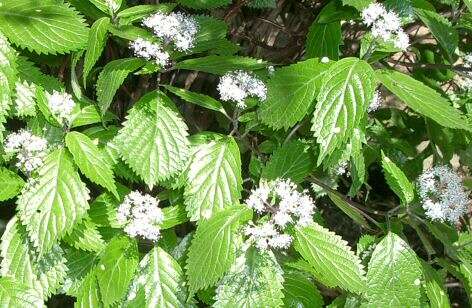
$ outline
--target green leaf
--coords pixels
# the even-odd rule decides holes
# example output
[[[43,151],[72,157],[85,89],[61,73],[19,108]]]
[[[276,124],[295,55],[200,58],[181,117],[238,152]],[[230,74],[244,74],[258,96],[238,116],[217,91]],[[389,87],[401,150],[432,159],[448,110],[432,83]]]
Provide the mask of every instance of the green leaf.
[[[196,58],[185,60],[176,64],[175,67],[177,69],[182,69],[200,71],[214,74],[219,75],[223,75],[229,71],[240,70],[245,70],[249,71],[261,69],[266,67],[267,63],[263,60],[246,57],[234,56],[221,56],[211,55],[204,57],[200,58]]]
[[[267,99],[260,107],[260,117],[262,122],[275,129],[287,129],[294,125],[305,117],[307,113],[311,111],[314,104],[314,100],[320,89],[322,80],[324,75],[331,64],[320,63],[318,59],[310,59],[276,70],[274,74],[267,83],[268,93]]]
[[[389,232],[382,241],[377,244],[371,258],[367,275],[367,282],[369,287],[365,291],[365,296],[368,301],[365,307],[383,307],[387,306],[392,307],[419,307],[421,295],[421,281],[422,275],[421,266],[414,251],[396,234]]]
[[[97,224],[95,224],[89,217],[85,217],[79,224],[78,223],[72,231],[63,238],[64,241],[77,249],[81,249],[87,251],[96,252],[100,252],[105,246],[105,242],[97,228]]]
[[[103,116],[112,102],[116,92],[128,75],[146,64],[145,60],[138,58],[126,58],[112,61],[106,64],[99,76],[97,82],[97,101],[101,111]]]
[[[401,169],[396,166],[394,162],[389,159],[382,151],[382,165],[387,182],[390,187],[400,199],[404,205],[408,204],[413,201],[414,197],[414,186],[408,179]]]
[[[78,292],[77,296],[77,301],[74,306],[76,308],[98,308],[103,306],[100,295],[98,281],[96,275],[96,270],[91,270],[85,277]]]
[[[185,278],[182,269],[175,259],[160,247],[155,247],[140,261],[139,273],[134,280],[127,298],[133,298],[138,292],[142,291],[145,295],[145,303],[142,307],[183,307],[188,306],[186,302],[188,295],[187,289],[185,285]]]
[[[361,11],[374,1],[372,0],[342,0],[343,5],[347,5],[352,6]]]
[[[5,36],[0,31],[0,43],[2,47],[0,49],[0,120],[0,145],[3,149],[3,143],[5,127],[6,119],[12,103],[13,94],[15,90],[17,79],[17,53],[10,45]]]
[[[67,273],[66,279],[64,283],[63,288],[66,294],[72,296],[78,296],[85,280],[88,274],[94,271],[94,269],[98,262],[98,256],[92,253],[87,252],[82,250],[77,250],[72,248],[68,248],[65,256],[67,261],[66,264],[68,270]]]
[[[26,226],[29,236],[40,254],[47,252],[60,239],[74,227],[84,216],[89,207],[87,200],[89,199],[89,193],[85,185],[80,179],[75,167],[71,156],[65,149],[59,148],[50,153],[46,158],[43,166],[37,170],[38,177],[32,181],[19,198],[17,202],[20,220]]]
[[[353,293],[361,293],[365,291],[365,280],[364,271],[360,260],[354,253],[342,238],[325,228],[316,223],[312,223],[310,227],[297,227],[295,231],[295,248],[323,279],[322,283],[330,287],[337,286]]]
[[[43,302],[41,298],[40,294],[33,289],[29,289],[21,284],[17,282],[12,278],[6,277],[2,277],[0,280],[0,306],[3,307],[28,308],[41,308],[46,307]]]
[[[450,61],[453,61],[455,51],[458,46],[459,38],[457,30],[453,28],[452,24],[444,17],[434,11],[421,9],[415,9],[415,13],[421,20],[429,29],[433,35],[444,49]]]
[[[0,29],[14,44],[34,52],[49,54],[64,53],[80,49],[86,46],[88,33],[88,29],[83,17],[78,14],[75,9],[63,2],[49,2],[30,0],[17,0],[13,1],[3,1],[0,13]]]
[[[317,97],[318,102],[314,112],[312,121],[313,125],[311,129],[314,133],[320,148],[320,153],[318,159],[318,166],[326,156],[331,154],[336,149],[344,145],[352,135],[355,128],[359,127],[363,118],[365,117],[367,108],[372,100],[376,84],[374,72],[370,65],[365,61],[354,58],[344,58],[331,66],[324,76],[322,85]]]
[[[472,127],[465,117],[461,112],[450,105],[449,101],[434,90],[414,78],[399,72],[388,70],[380,70],[376,72],[378,80],[389,90],[416,112],[430,118],[439,124],[446,127],[472,131]]]
[[[47,253],[40,257],[37,254],[27,236],[25,228],[18,221],[15,216],[8,223],[1,239],[1,271],[0,273],[2,277],[12,277],[18,282],[27,287],[36,290],[45,300],[52,294],[56,292],[64,281],[67,269],[63,251],[57,244]]]
[[[107,307],[122,299],[126,294],[130,283],[134,275],[138,265],[139,257],[136,241],[130,239],[126,237],[122,236],[113,238],[105,249],[101,256],[99,264],[97,267],[96,273],[104,305]]]
[[[117,17],[120,25],[126,25],[131,24],[144,18],[156,12],[169,13],[177,6],[173,3],[164,3],[162,4],[158,4],[140,5],[132,6],[119,12],[116,17]]]
[[[320,308],[324,306],[323,298],[320,292],[316,287],[309,277],[309,276],[304,273],[299,271],[292,270],[286,271],[285,269],[284,274],[284,296],[283,301],[286,307],[292,308],[307,307]]]
[[[298,140],[293,140],[288,143],[283,145],[274,151],[274,152],[266,166],[262,172],[262,177],[269,180],[274,180],[277,178],[291,179],[294,183],[301,183],[306,176],[314,169],[315,161],[308,145]]]
[[[52,90],[59,90],[65,87],[58,79],[44,73],[25,57],[19,56],[16,61],[17,65],[18,73],[20,79],[27,81],[30,83],[34,83],[35,85],[43,87],[47,91],[52,92]]]
[[[246,251],[242,253],[235,261],[230,270],[221,280],[216,291],[215,302],[213,307],[226,307],[230,308],[237,307],[281,307],[283,304],[283,272],[275,257],[271,251],[260,251],[255,248],[251,247]]]
[[[329,23],[324,24],[315,22],[311,25],[309,29],[307,34],[306,45],[306,57],[311,58],[318,58],[327,57],[331,60],[339,60],[339,46],[341,45],[342,41],[341,25],[339,21],[335,22]]]
[[[161,92],[151,92],[142,97],[138,103],[130,110],[123,128],[119,131],[118,136],[114,139],[119,151],[125,161],[137,175],[139,175],[149,187],[153,187],[158,182],[169,178],[183,169],[188,156],[189,141],[187,139],[188,134],[186,125],[178,113],[174,110],[174,106],[171,100]]]
[[[95,21],[92,26],[89,33],[88,40],[87,49],[86,49],[83,67],[83,80],[84,88],[86,85],[86,80],[88,75],[97,61],[101,55],[105,46],[107,37],[108,30],[110,23],[110,19],[106,16]]]
[[[193,294],[197,291],[214,285],[225,273],[230,268],[234,261],[237,245],[236,236],[235,232],[241,223],[248,220],[252,217],[252,211],[245,207],[241,206],[236,206],[215,214],[213,217],[203,223],[199,224],[191,245],[189,249],[186,267],[186,274],[188,278],[190,293]]]
[[[4,201],[12,198],[18,195],[22,189],[25,184],[24,180],[18,175],[14,172],[10,170],[0,166],[0,201]]]
[[[327,192],[328,195],[332,202],[347,215],[357,223],[362,226],[370,230],[370,226],[365,218],[358,209],[351,205],[344,199],[337,195],[331,192]]]
[[[112,169],[112,167],[109,163],[103,156],[99,149],[90,138],[83,134],[78,132],[68,132],[65,138],[66,145],[72,154],[75,162],[83,174],[93,182],[105,188],[118,197]]]
[[[162,209],[164,217],[164,219],[161,225],[161,229],[168,229],[188,221],[187,213],[185,209],[185,205],[179,204],[178,205],[166,207]]]
[[[212,9],[230,4],[233,1],[229,0],[177,0],[178,3],[184,6],[195,9]]]
[[[242,185],[241,168],[241,160],[238,145],[232,137],[221,136],[215,140],[196,145],[190,162],[190,166],[187,172],[187,182],[184,193],[186,207],[190,220],[208,219],[218,212],[226,208],[239,204],[239,200],[241,196]]]
[[[450,303],[444,285],[444,280],[439,273],[435,270],[427,262],[421,261],[425,281],[424,286],[425,291],[429,300],[430,306],[433,308],[446,308],[450,307]]]
[[[209,96],[202,94],[193,92],[180,88],[175,87],[168,85],[163,86],[169,91],[187,102],[206,108],[212,110],[220,112],[225,115],[227,114],[220,101],[217,100]]]

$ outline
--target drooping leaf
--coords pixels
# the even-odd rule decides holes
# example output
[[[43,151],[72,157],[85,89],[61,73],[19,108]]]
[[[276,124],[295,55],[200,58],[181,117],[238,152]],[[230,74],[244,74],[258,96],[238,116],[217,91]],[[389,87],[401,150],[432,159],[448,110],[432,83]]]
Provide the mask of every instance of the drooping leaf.
[[[291,179],[293,182],[298,183],[302,182],[305,177],[313,170],[315,163],[314,157],[310,151],[310,147],[306,144],[298,140],[295,140],[283,145],[274,151],[273,155],[262,172],[262,177],[269,180],[274,180],[277,178]]]
[[[3,307],[28,308],[41,308],[46,307],[44,304],[40,294],[33,289],[30,289],[23,285],[17,282],[13,278],[7,277],[2,277],[0,280],[0,306]]]
[[[14,172],[10,170],[0,166],[0,201],[4,201],[12,198],[18,195],[25,184],[24,180],[18,175]]]
[[[365,276],[361,260],[354,253],[342,238],[325,228],[316,223],[312,223],[309,227],[297,227],[295,233],[295,248],[308,263],[309,263],[322,279],[322,283],[330,287],[337,286],[353,293],[361,293],[365,291]]]
[[[137,175],[139,175],[149,187],[153,187],[158,182],[167,179],[183,169],[185,163],[188,157],[189,142],[187,139],[187,126],[178,113],[174,110],[172,101],[161,92],[151,92],[140,99],[140,100],[129,112],[123,128],[119,131],[118,136],[114,139],[120,153],[125,161]]]
[[[107,160],[105,160],[98,147],[94,144],[90,138],[83,134],[78,132],[69,132],[64,139],[69,150],[72,154],[75,162],[83,174],[93,182],[105,188],[111,192],[116,196],[118,196],[113,174],[112,167]]]
[[[202,94],[189,91],[181,88],[177,88],[166,84],[165,88],[182,99],[186,101],[205,108],[216,111],[220,112],[223,114],[227,115],[227,114],[221,103],[217,100],[209,96]]]
[[[368,287],[365,291],[365,296],[368,302],[365,307],[374,307],[393,306],[402,307],[406,306],[411,307],[420,307],[421,291],[421,283],[422,275],[421,266],[414,251],[397,235],[390,232],[382,241],[377,244],[371,258],[367,275],[367,279]],[[388,288],[384,287],[388,285]]]
[[[283,272],[275,257],[271,251],[260,251],[255,248],[251,247],[246,251],[242,253],[235,261],[230,270],[221,280],[216,291],[215,302],[213,307],[274,307],[281,307],[283,304]]]
[[[102,300],[105,306],[109,306],[120,300],[125,296],[138,264],[139,256],[136,242],[126,237],[122,236],[113,238],[109,243],[102,254],[96,272]]]
[[[26,227],[30,238],[40,254],[47,252],[52,246],[68,232],[83,218],[89,207],[88,203],[89,193],[85,185],[80,179],[73,162],[71,155],[64,148],[59,148],[50,153],[45,160],[44,165],[37,170],[38,177],[30,183],[28,188],[24,190],[17,202],[20,220]]]
[[[105,46],[106,41],[107,37],[108,28],[110,24],[110,19],[106,16],[95,21],[92,26],[89,33],[87,47],[85,54],[83,69],[83,83],[85,87],[87,78],[87,77],[93,67],[101,55]]]
[[[187,172],[187,183],[184,192],[185,202],[189,217],[193,221],[201,219],[208,219],[216,213],[224,209],[238,204],[241,196],[242,185],[241,168],[241,160],[238,146],[232,137],[217,136],[214,140],[196,145]]]
[[[454,53],[458,45],[459,39],[457,31],[447,19],[434,11],[421,9],[415,9],[415,13],[428,28],[439,43],[445,50],[449,60],[453,60]]]
[[[331,192],[327,193],[332,202],[340,209],[353,220],[360,225],[368,229],[370,228],[368,223],[365,217],[361,214],[360,210],[349,204],[346,200],[335,194]]]
[[[200,58],[196,58],[185,60],[176,64],[174,68],[181,69],[192,70],[205,72],[214,74],[219,75],[223,75],[229,71],[240,70],[246,70],[250,71],[265,68],[268,64],[263,60],[246,57],[234,56],[221,56],[211,55],[204,57]]]
[[[472,126],[461,112],[450,105],[449,101],[434,90],[414,78],[399,72],[388,70],[378,70],[375,75],[385,87],[399,98],[416,112],[430,118],[439,124],[446,127],[472,131]]]
[[[429,264],[423,261],[422,263],[421,261],[425,281],[424,286],[425,291],[430,303],[432,308],[446,308],[450,307],[450,303],[444,285],[444,279],[442,279],[440,274]]]
[[[307,34],[306,45],[306,56],[309,58],[319,58],[326,57],[332,60],[339,60],[339,46],[341,45],[342,41],[341,25],[339,21],[335,22],[322,24],[315,22],[311,25],[309,29]]]
[[[294,308],[303,307],[308,307],[319,308],[323,307],[324,303],[323,298],[320,292],[316,287],[311,279],[304,273],[300,271],[292,270],[288,271],[284,270],[284,296],[283,301],[286,307]]]
[[[252,211],[245,207],[237,206],[225,210],[216,214],[207,221],[198,225],[198,227],[189,249],[186,267],[186,273],[188,280],[190,293],[193,294],[197,291],[214,285],[229,269],[235,259],[236,248],[237,248],[235,231],[242,222],[246,221],[252,217]]]
[[[401,200],[404,205],[410,203],[414,198],[414,186],[408,179],[401,169],[396,166],[394,162],[392,162],[382,151],[382,165],[387,182],[390,187]]]
[[[321,86],[321,82],[331,63],[322,63],[317,59],[310,59],[276,70],[274,74],[267,83],[268,92],[267,99],[260,107],[260,117],[262,122],[275,129],[287,129],[303,119],[312,109],[314,105],[315,98],[319,91]]]
[[[185,283],[185,278],[182,269],[175,259],[160,247],[155,247],[140,261],[139,273],[135,278],[131,286],[128,298],[134,298],[137,293],[141,291],[145,294],[145,303],[142,307],[184,307],[188,305],[186,302],[188,295],[187,289]]]
[[[182,5],[190,8],[197,9],[212,9],[230,4],[232,0],[178,0],[177,2]]]
[[[58,2],[27,0],[16,0],[14,1],[3,1],[0,13],[0,29],[14,44],[38,53],[52,54],[61,53],[65,53],[83,48],[87,43],[88,29],[83,17],[78,14],[74,9],[66,3]]]
[[[65,279],[67,269],[63,251],[57,244],[51,250],[42,256],[38,256],[27,236],[26,229],[19,223],[17,218],[13,217],[9,222],[2,236],[0,249],[2,259],[0,272],[2,277],[12,277],[19,283],[29,288],[37,291],[43,299],[47,299],[49,296],[57,291]]]
[[[359,126],[366,113],[367,108],[372,101],[376,82],[374,72],[370,65],[365,61],[354,58],[344,58],[330,67],[324,76],[321,88],[318,94],[316,108],[313,115],[312,124],[313,122],[312,130],[320,147],[320,153],[318,159],[318,165],[322,162],[324,158],[332,153],[336,149],[345,144],[352,135],[355,128]]]
[[[146,64],[146,63],[143,59],[137,58],[126,58],[112,61],[106,64],[99,76],[97,82],[97,101],[103,116],[107,111],[114,97],[116,92],[128,75]]]
[[[97,228],[97,226],[89,217],[85,217],[80,223],[76,225],[72,231],[63,238],[65,242],[78,249],[94,252],[100,252],[105,246],[105,242]]]

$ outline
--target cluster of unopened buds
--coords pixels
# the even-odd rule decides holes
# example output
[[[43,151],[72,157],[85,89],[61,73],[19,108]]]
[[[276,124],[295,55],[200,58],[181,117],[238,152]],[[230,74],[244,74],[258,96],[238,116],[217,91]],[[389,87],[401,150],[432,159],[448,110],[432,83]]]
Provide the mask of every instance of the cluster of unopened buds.
[[[422,173],[418,179],[418,190],[426,216],[435,221],[448,222],[455,225],[463,215],[468,212],[470,201],[461,181],[461,177],[455,172],[447,166],[437,166]]]
[[[256,97],[262,101],[266,101],[267,92],[267,88],[263,81],[260,80],[251,73],[239,70],[238,71],[228,72],[220,78],[217,89],[218,89],[221,100],[226,101],[234,101],[241,110],[247,107],[245,101],[249,97]]]
[[[196,36],[198,32],[198,22],[192,17],[182,13],[171,13],[167,14],[158,12],[148,17],[143,20],[143,25],[153,31],[157,41],[161,41],[166,46],[172,44],[175,49],[184,53],[194,47]],[[165,67],[170,61],[170,54],[164,50],[164,46],[160,43],[147,40],[148,39],[139,38],[129,44],[137,57],[141,57],[147,60],[153,60],[160,66]]]
[[[378,3],[372,3],[362,11],[362,15],[363,21],[367,26],[371,27],[371,33],[374,38],[378,38],[386,42],[393,42],[394,46],[402,50],[406,50],[409,45],[409,38],[402,28],[400,17],[393,11],[387,11],[383,5]]]
[[[58,120],[62,125],[66,125],[70,124],[71,119],[73,110],[75,106],[75,103],[71,95],[65,92],[60,92],[55,90],[51,93],[46,93],[46,97],[48,102],[49,108],[52,113]]]
[[[126,196],[118,208],[117,213],[117,222],[123,227],[125,232],[131,237],[138,237],[156,242],[160,236],[161,225],[164,219],[163,211],[158,207],[159,203],[159,200],[147,194],[142,194],[137,191],[133,191]]]
[[[285,249],[291,246],[292,238],[289,234],[284,233],[288,226],[308,226],[313,220],[313,216],[315,209],[315,205],[313,199],[309,196],[307,190],[299,192],[297,185],[289,180],[280,178],[272,181],[261,180],[259,187],[253,190],[246,201],[246,205],[254,210],[261,216],[256,223],[250,222],[244,229],[245,235],[252,239],[258,249],[265,250],[270,248],[279,249]]]
[[[44,159],[47,154],[47,142],[44,138],[34,135],[29,131],[25,130],[21,130],[17,132],[9,134],[6,139],[4,150],[8,158],[15,156],[17,161],[16,166],[19,169],[27,173],[30,173],[40,167],[43,163]]]

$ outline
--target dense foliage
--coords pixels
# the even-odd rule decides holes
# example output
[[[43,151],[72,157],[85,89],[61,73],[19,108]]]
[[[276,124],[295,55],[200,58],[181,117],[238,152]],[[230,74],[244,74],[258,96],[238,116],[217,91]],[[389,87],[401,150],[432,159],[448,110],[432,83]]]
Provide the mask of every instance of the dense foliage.
[[[233,0],[179,0],[175,1],[97,0],[0,0],[0,218],[2,223],[0,251],[0,307],[325,307],[434,307],[469,306],[472,289],[472,243],[469,190],[472,186],[472,0]]]

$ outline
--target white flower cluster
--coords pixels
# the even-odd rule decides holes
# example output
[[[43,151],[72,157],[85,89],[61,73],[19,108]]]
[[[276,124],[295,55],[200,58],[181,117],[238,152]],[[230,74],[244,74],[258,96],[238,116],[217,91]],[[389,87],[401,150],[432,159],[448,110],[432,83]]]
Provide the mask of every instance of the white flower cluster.
[[[16,165],[19,169],[29,173],[35,170],[41,166],[47,153],[47,140],[38,136],[34,135],[30,132],[26,130],[21,130],[15,133],[12,133],[7,136],[4,148],[5,153],[9,157],[16,155],[17,161]]]
[[[130,48],[134,50],[134,54],[138,57],[141,57],[147,60],[153,60],[158,65],[164,67],[169,64],[170,57],[169,53],[163,50],[160,45],[144,39],[139,38],[134,41],[130,43]]]
[[[123,203],[119,206],[117,214],[117,220],[119,224],[124,226],[124,230],[130,237],[140,237],[154,241],[158,240],[160,236],[160,226],[164,218],[162,210],[158,206],[159,200],[147,194],[142,194],[138,191],[134,191],[125,196]]]
[[[379,109],[383,102],[380,91],[376,90],[374,93],[373,99],[368,107],[368,113],[373,112]]]
[[[245,99],[250,96],[257,97],[262,101],[266,100],[267,91],[266,84],[248,72],[239,70],[237,71],[229,72],[220,78],[218,89],[220,96],[223,101],[235,101],[238,107],[242,109],[246,108]]]
[[[362,11],[362,15],[363,21],[367,26],[371,27],[371,32],[374,38],[379,38],[386,42],[393,42],[394,46],[402,50],[406,50],[409,45],[409,38],[408,36],[401,27],[401,21],[398,15],[393,11],[387,11],[383,5],[378,3],[372,3]]]
[[[460,217],[466,213],[470,202],[462,184],[461,179],[458,174],[446,166],[438,166],[424,172],[418,179],[419,194],[422,200],[422,204],[427,216],[431,219],[443,222],[457,223]]]
[[[156,13],[143,20],[143,25],[152,29],[155,35],[165,41],[165,43],[173,43],[176,49],[182,51],[186,51],[192,48],[198,31],[198,23],[194,18],[178,12],[168,14],[160,13]]]
[[[67,124],[71,121],[72,112],[75,106],[75,103],[71,95],[65,92],[59,92],[55,90],[51,94],[46,92],[46,97],[48,102],[49,108],[53,115],[55,115],[58,119],[63,125]]]
[[[244,230],[244,233],[254,239],[257,247],[262,250],[270,248],[283,249],[288,248],[292,241],[291,236],[283,233],[286,227],[290,224],[300,226],[307,226],[312,222],[312,218],[315,208],[314,202],[306,191],[300,192],[297,189],[297,185],[289,180],[278,179],[269,182],[261,180],[259,187],[253,190],[246,201],[246,205],[254,209],[258,214],[265,215],[267,219],[261,218],[259,224],[250,223]]]

